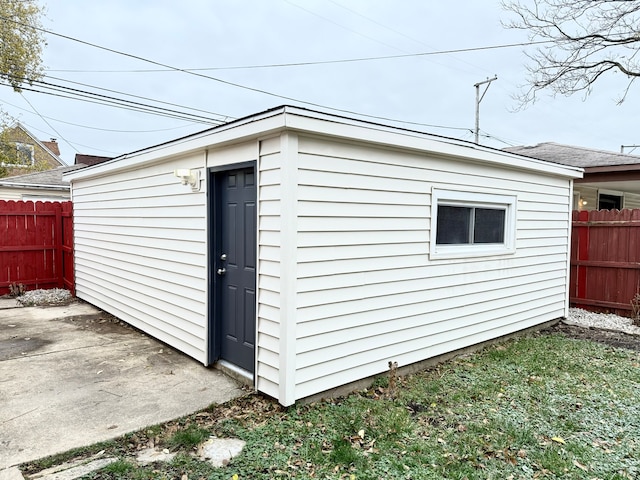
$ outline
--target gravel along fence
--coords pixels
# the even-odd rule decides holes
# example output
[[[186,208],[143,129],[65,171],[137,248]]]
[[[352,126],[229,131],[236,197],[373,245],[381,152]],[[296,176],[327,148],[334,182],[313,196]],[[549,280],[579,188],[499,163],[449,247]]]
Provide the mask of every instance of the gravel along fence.
[[[599,328],[613,330],[617,330],[632,334],[640,335],[640,327],[633,325],[633,321],[631,318],[623,317],[613,314],[596,313],[577,308],[570,308],[567,323],[573,323],[581,326]]]
[[[57,289],[40,289],[28,291],[16,298],[17,302],[24,306],[60,305],[68,303],[74,299],[69,290],[55,288]]]

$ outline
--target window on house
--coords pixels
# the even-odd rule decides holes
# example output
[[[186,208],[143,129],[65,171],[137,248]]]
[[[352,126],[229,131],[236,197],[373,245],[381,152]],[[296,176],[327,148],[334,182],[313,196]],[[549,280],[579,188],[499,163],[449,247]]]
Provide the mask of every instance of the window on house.
[[[30,166],[34,164],[34,146],[32,145],[18,142],[16,143],[17,153],[17,165],[23,165]]]
[[[608,192],[604,193],[601,191],[599,191],[598,196],[598,209],[603,210],[611,210],[615,209],[620,210],[623,208],[623,196],[621,193],[613,192]]]
[[[516,196],[509,196],[434,189],[432,197],[432,239],[430,249],[432,258],[442,258],[506,254],[515,252],[515,230]]]

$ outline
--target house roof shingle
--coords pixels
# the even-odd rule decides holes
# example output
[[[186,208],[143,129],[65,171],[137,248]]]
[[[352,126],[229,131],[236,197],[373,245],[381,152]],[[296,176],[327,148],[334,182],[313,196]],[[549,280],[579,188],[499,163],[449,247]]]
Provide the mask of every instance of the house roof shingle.
[[[614,152],[560,144],[553,142],[546,142],[531,146],[522,146],[508,147],[504,148],[505,151],[565,165],[584,168],[629,165],[633,165],[640,164],[640,156],[631,155]]]
[[[36,185],[59,186],[69,186],[69,182],[62,179],[63,174],[71,171],[86,167],[86,165],[80,164],[79,165],[75,165],[60,167],[54,169],[26,174],[9,177],[0,180],[0,185]]]

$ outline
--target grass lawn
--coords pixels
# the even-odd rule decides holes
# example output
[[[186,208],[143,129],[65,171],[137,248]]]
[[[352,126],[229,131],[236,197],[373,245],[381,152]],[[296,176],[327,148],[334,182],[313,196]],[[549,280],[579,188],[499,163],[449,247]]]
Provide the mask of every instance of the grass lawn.
[[[390,392],[388,376],[381,376],[372,388],[339,399],[286,408],[260,396],[251,395],[167,424],[159,425],[105,444],[66,454],[66,458],[104,450],[122,460],[88,477],[103,479],[133,478],[138,479],[182,478],[240,479],[305,478],[338,479],[517,479],[539,478],[594,479],[640,479],[640,353],[586,341],[569,339],[559,334],[534,333],[461,357],[424,372],[397,379],[394,391]],[[192,457],[193,445],[209,435],[237,437],[248,442],[244,452],[225,467],[216,469]],[[150,441],[179,453],[172,463],[139,467],[133,460],[136,447]],[[46,461],[28,466],[26,475],[46,466]],[[63,455],[47,462],[61,461]]]

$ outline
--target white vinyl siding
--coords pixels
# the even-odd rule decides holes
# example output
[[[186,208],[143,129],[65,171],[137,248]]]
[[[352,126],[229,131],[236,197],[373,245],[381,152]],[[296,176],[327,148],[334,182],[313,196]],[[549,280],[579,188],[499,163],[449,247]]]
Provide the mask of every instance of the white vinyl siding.
[[[0,185],[0,200],[12,200],[16,201],[20,200],[27,201],[66,201],[70,200],[70,194],[69,190],[54,189],[50,190],[42,188],[14,187],[4,187]]]
[[[78,295],[206,364],[211,294],[207,282],[209,226],[205,167],[226,167],[255,160],[258,178],[257,288],[255,388],[285,404],[387,371],[389,360],[405,366],[561,317],[567,307],[568,264],[572,179],[582,174],[577,170],[463,143],[285,106],[72,174],[76,232],[76,274]],[[430,245],[435,241],[431,215],[434,189],[516,198],[515,250],[507,254],[459,258],[430,258]],[[201,168],[202,190],[194,194],[172,174],[178,168]]]
[[[146,332],[206,364],[207,313],[206,290],[206,196],[204,185],[201,192],[193,193],[189,186],[183,186],[173,174],[175,168],[197,168],[203,166],[204,152],[190,157],[148,167],[143,170],[121,171],[108,176],[78,182],[73,188],[77,296],[117,316],[128,323]]]
[[[274,397],[279,398],[280,373],[281,301],[281,246],[282,242],[281,199],[281,170],[282,154],[280,150],[280,137],[260,141],[258,170],[259,185],[258,200],[259,204],[258,245],[258,298],[256,356],[257,356],[256,389]]]
[[[568,248],[570,183],[566,180],[422,154],[371,148],[301,137],[299,143],[298,257],[296,335],[296,399],[386,371],[388,361],[396,361],[403,366],[560,317],[564,313]],[[517,196],[516,252],[510,256],[433,260],[428,257],[431,237],[431,188],[469,190],[482,193]]]
[[[627,209],[636,209],[640,208],[640,195],[638,194],[631,193],[625,192],[624,195],[624,208]]]

